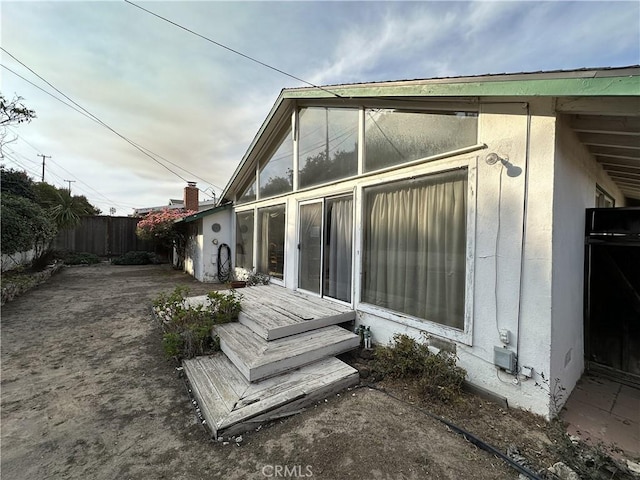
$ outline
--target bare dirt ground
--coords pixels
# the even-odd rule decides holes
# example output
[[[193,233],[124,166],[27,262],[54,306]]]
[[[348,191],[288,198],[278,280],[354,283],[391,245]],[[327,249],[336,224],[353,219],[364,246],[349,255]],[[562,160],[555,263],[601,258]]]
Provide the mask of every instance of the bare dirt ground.
[[[394,479],[473,479],[517,478],[517,474],[502,461],[468,443],[441,424],[405,403],[365,387],[344,392],[298,415],[244,435],[241,444],[214,442],[198,421],[182,379],[176,373],[175,364],[162,354],[160,329],[151,314],[151,301],[161,292],[168,292],[178,285],[187,285],[193,295],[204,294],[213,288],[167,266],[100,266],[67,268],[46,283],[2,307],[1,332],[1,475],[7,479],[245,479],[249,478]],[[469,418],[481,417],[482,408],[486,409],[499,442],[518,441],[534,457],[550,443],[543,425],[532,427],[536,420],[509,414],[477,398],[465,406]],[[411,403],[411,391],[401,385],[387,386]],[[549,467],[552,457],[539,453],[536,463]]]

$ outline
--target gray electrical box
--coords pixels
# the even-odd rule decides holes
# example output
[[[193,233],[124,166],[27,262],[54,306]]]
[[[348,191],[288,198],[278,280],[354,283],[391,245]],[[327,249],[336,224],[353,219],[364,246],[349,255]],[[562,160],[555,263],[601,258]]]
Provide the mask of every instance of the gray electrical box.
[[[514,352],[504,347],[494,346],[494,364],[498,367],[512,374],[515,373],[516,365],[516,356]]]

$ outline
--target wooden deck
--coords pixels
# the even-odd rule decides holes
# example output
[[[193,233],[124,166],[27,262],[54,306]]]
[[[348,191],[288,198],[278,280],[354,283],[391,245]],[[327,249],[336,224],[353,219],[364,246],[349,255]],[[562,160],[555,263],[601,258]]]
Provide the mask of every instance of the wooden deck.
[[[249,287],[237,291],[243,295],[243,309],[239,317],[239,321],[267,340],[274,340],[331,325],[347,322],[355,319],[355,311],[348,307],[335,302],[288,289],[275,285]]]
[[[221,349],[240,371],[248,381],[255,381],[293,369],[327,357],[340,354],[358,347],[360,341],[359,336],[343,328],[333,325],[276,340],[268,341],[258,335],[247,327],[239,323],[228,323],[215,328],[213,332],[219,336]]]
[[[266,340],[274,340],[328,326],[347,322],[355,319],[355,311],[348,307],[333,301],[290,290],[280,286],[270,284],[265,286],[255,286],[236,290],[242,297],[242,309],[238,320]],[[189,297],[189,303],[202,303],[206,302],[206,296]]]
[[[209,428],[214,436],[223,435],[234,435],[253,428],[262,423],[293,414],[321,399],[358,383],[358,371],[335,358],[328,358],[310,365],[258,382],[250,383],[223,354],[185,360],[183,364],[194,394]]]
[[[183,364],[201,411],[214,435],[233,435],[252,428],[261,423],[298,412],[306,406],[359,382],[358,371],[332,356],[357,348],[360,340],[358,335],[336,325],[355,319],[355,312],[350,308],[337,303],[286,289],[275,285],[240,288],[242,310],[238,322],[216,326],[212,333],[219,337],[222,352],[212,356],[185,360]],[[206,296],[188,298],[187,303],[193,305],[207,302]]]

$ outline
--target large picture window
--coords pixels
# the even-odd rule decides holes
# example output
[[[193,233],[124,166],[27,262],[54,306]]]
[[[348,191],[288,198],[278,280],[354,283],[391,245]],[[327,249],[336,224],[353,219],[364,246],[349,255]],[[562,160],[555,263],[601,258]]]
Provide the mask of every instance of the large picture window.
[[[462,170],[423,177],[416,179],[367,188],[364,192],[365,215],[363,219],[364,235],[363,263],[364,281],[362,288],[362,301],[394,311],[459,329],[464,329],[467,186],[467,170]]]
[[[278,148],[261,169],[259,176],[259,195],[261,199],[270,197],[292,191],[293,185],[293,143],[291,135],[291,127],[289,127],[286,132]]]
[[[277,206],[269,207],[258,209],[258,250],[259,254],[258,263],[258,271],[269,274],[271,276],[278,279],[283,279],[284,274],[285,242],[285,230],[286,226],[285,217],[285,205],[279,205]]]
[[[243,212],[236,213],[236,249],[235,254],[236,262],[236,266],[250,270],[254,268],[253,259],[254,218],[254,210]]]
[[[464,112],[443,112],[433,113],[400,111],[388,109],[365,109],[365,158],[364,169],[368,172],[444,153],[477,144],[477,114]]]
[[[320,107],[301,108],[299,121],[300,125],[299,148],[299,187],[303,188],[345,178],[356,175],[358,170],[358,110]]]

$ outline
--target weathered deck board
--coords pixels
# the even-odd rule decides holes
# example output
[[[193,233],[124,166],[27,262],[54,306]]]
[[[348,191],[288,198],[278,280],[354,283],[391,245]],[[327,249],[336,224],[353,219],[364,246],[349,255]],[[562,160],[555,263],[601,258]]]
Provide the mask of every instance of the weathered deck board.
[[[211,356],[185,360],[183,364],[191,385],[192,391],[199,404],[202,414],[214,436],[225,434],[234,435],[252,428],[256,425],[284,416],[295,414],[306,406],[350,386],[357,384],[359,375],[355,369],[334,358],[329,358],[289,372],[254,383],[250,383],[223,354],[219,353]],[[223,397],[219,392],[225,392]]]
[[[214,330],[220,339],[220,345],[222,350],[238,369],[249,381],[255,381],[287,371],[316,361],[326,357],[336,355],[355,348],[359,345],[359,337],[351,332],[340,327],[332,325],[315,330],[271,341],[267,341],[244,325],[237,323],[231,323],[217,326]]]
[[[249,287],[237,290],[242,296],[242,309],[238,320],[266,340],[274,340],[320,328],[350,321],[355,319],[355,313],[350,307],[328,300],[288,289],[275,285]],[[206,302],[206,296],[189,297],[188,304],[201,304]]]

